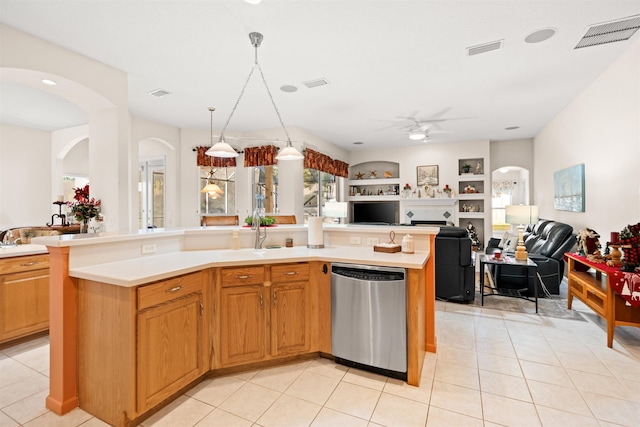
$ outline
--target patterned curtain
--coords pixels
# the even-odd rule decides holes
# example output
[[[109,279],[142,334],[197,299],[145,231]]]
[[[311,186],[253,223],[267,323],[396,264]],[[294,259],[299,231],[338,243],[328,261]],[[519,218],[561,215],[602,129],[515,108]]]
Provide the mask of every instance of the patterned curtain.
[[[264,146],[244,148],[244,167],[250,167],[274,165],[277,164],[276,155],[277,157],[277,147],[272,145]]]
[[[223,158],[206,155],[206,151],[211,147],[209,146],[196,146],[197,156],[197,166],[222,167],[236,167],[236,158]]]
[[[335,160],[326,155],[307,148],[305,149],[304,168],[310,168],[341,177],[348,178],[348,164],[339,160]]]

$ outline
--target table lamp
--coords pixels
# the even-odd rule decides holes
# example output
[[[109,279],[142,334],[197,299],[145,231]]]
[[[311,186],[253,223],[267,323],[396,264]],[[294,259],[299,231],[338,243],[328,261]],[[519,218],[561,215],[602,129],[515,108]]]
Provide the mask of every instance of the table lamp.
[[[347,217],[347,202],[334,202],[326,201],[323,210],[323,217],[331,217],[339,219]]]
[[[518,229],[518,245],[516,249],[515,258],[518,260],[526,260],[528,257],[523,239],[523,232],[526,225],[536,223],[538,220],[538,207],[534,205],[508,205],[505,209],[506,222],[510,224],[516,224]]]

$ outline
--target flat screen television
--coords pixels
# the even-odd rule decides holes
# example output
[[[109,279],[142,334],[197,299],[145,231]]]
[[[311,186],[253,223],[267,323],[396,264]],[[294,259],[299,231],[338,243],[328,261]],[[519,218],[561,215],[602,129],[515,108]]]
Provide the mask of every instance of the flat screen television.
[[[382,201],[378,202],[353,202],[352,223],[369,224],[397,224],[399,216],[399,202],[395,201]]]

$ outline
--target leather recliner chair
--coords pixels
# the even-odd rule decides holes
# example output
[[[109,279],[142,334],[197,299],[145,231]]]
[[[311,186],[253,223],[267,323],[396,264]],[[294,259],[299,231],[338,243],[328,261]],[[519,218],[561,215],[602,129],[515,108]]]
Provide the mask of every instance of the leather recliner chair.
[[[471,241],[465,228],[457,227],[441,227],[439,232],[435,239],[435,273],[436,297],[443,300],[464,302],[473,301],[475,297],[475,271],[472,258]]]
[[[576,243],[576,237],[570,225],[541,218],[535,225],[529,227],[523,235],[524,242],[529,258],[537,264],[537,271],[546,288],[550,294],[559,295],[559,288],[563,278],[565,265],[563,253],[571,251]],[[493,269],[496,283],[500,288],[522,289],[527,288],[528,295],[533,295],[534,276],[530,275],[527,283],[527,272],[525,268],[513,265],[502,265],[497,269]],[[499,239],[491,238],[486,250],[488,254],[495,252]],[[538,283],[538,296],[544,296],[543,290],[536,278],[535,282]]]

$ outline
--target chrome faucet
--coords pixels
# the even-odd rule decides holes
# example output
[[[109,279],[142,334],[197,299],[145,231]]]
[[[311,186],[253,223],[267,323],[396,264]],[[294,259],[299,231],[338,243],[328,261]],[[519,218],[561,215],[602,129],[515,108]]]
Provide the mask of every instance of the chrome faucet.
[[[256,208],[253,213],[251,229],[256,230],[255,239],[255,244],[254,249],[261,249],[267,233],[265,228],[261,226],[261,216],[259,212],[258,208]]]

